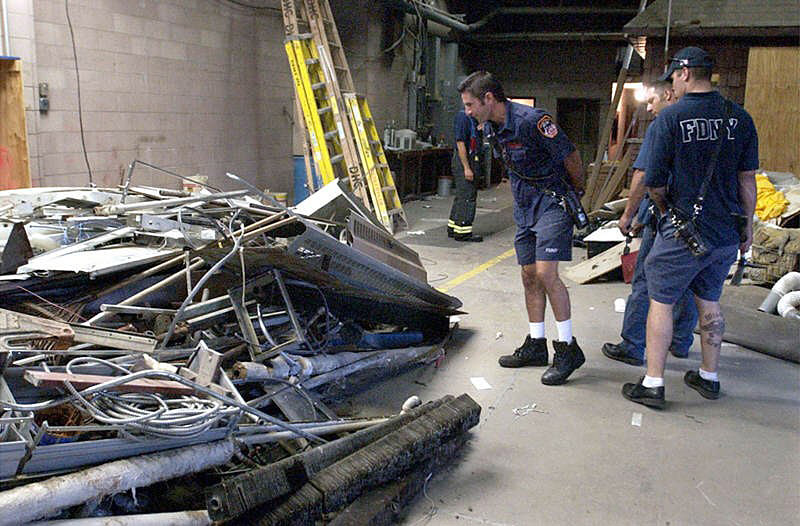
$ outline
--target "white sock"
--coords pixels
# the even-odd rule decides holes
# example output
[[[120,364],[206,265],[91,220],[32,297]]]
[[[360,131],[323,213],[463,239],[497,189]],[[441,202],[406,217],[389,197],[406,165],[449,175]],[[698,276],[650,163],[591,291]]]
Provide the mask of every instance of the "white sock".
[[[572,330],[571,319],[567,319],[562,321],[556,321],[557,330],[558,334],[558,341],[570,343],[573,337]]]
[[[662,387],[664,386],[663,378],[656,377],[652,377],[645,375],[645,376],[642,382],[643,387],[649,388]]]
[[[716,372],[708,372],[702,369],[702,368],[703,367],[699,368],[699,375],[704,379],[709,381],[718,382],[718,373]]]
[[[534,339],[544,338],[545,334],[545,322],[529,322],[529,329],[531,338]]]

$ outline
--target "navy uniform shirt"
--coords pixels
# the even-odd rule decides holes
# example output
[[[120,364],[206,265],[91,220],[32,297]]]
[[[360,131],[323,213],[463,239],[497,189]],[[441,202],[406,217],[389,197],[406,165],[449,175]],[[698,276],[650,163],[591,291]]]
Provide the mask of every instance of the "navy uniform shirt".
[[[551,206],[558,206],[556,200],[538,190],[535,186],[518,175],[540,179],[535,182],[536,186],[548,188],[562,194],[566,189],[568,178],[564,164],[565,158],[574,151],[575,147],[564,133],[544,110],[508,101],[506,105],[506,120],[502,128],[490,122],[500,147],[508,155],[503,155],[505,162],[511,165],[512,170],[507,170],[510,180],[515,203],[514,218],[519,227],[530,227],[535,224],[539,214]]]
[[[706,194],[703,209],[698,219],[698,225],[703,236],[710,244],[717,247],[734,245],[740,243],[735,221],[730,213],[742,213],[739,197],[738,172],[758,169],[758,142],[756,129],[750,115],[738,105],[732,103],[732,112],[725,126],[722,122],[725,116],[724,99],[717,91],[705,93],[687,93],[676,104],[664,109],[651,127],[655,128],[652,150],[645,176],[646,185],[652,187],[668,186],[667,195],[671,204],[690,214],[704,178],[719,134],[724,141],[715,164],[715,174]],[[670,182],[670,173],[675,174]]]
[[[461,142],[465,143],[468,155],[475,154],[478,150],[481,142],[480,133],[477,128],[477,120],[467,116],[462,109],[456,115],[454,119],[454,128],[455,142]]]
[[[639,152],[633,166],[634,170],[646,171],[649,158],[652,147],[653,133],[654,129],[653,122],[647,129]],[[652,221],[652,213],[650,209],[651,201],[648,194],[646,194],[640,204],[637,214],[637,221],[645,226]]]

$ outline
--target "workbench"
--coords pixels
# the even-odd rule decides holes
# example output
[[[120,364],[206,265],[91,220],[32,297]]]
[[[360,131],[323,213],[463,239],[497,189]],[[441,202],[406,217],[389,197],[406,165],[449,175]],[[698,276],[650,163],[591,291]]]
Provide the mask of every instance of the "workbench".
[[[452,177],[451,168],[452,147],[439,147],[425,149],[407,150],[385,150],[386,155],[390,168],[394,174],[395,186],[402,201],[406,201],[420,198],[422,195],[436,193],[439,177]]]

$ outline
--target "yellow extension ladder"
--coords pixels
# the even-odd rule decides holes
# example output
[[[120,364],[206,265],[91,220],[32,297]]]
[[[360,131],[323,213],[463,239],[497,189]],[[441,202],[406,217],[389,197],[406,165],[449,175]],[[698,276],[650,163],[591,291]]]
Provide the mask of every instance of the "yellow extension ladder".
[[[328,0],[281,0],[286,39],[285,44],[305,129],[308,136],[315,164],[323,182],[328,184],[334,177],[347,178],[353,191],[391,233],[395,232],[399,223],[407,223],[366,99],[355,95],[351,75]]]
[[[374,211],[383,225],[393,234],[401,222],[407,228],[408,222],[400,201],[386,157],[371,113],[365,97],[354,93],[344,93],[345,101],[351,121],[352,127],[355,131],[360,159],[366,175],[371,200],[374,206]]]

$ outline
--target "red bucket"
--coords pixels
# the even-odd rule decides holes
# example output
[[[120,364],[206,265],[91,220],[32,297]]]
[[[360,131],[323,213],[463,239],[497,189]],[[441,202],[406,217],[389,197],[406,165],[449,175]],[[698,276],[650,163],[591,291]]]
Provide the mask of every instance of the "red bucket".
[[[628,236],[626,238],[626,245],[621,256],[621,263],[623,279],[626,284],[630,284],[632,281],[638,256],[638,250],[631,252],[629,247],[632,237]]]

